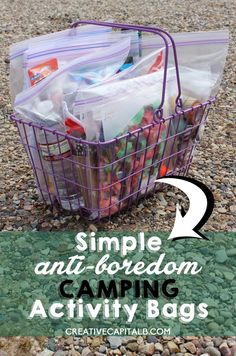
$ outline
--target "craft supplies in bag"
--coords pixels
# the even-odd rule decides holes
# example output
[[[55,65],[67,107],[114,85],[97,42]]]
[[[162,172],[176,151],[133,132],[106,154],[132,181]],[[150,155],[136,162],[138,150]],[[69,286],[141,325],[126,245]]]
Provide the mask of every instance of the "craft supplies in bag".
[[[213,75],[217,75],[219,86],[222,76],[228,50],[229,36],[228,30],[221,30],[219,31],[207,31],[197,32],[175,33],[171,34],[175,42],[178,58],[178,62],[179,66],[189,67],[193,69],[205,71]],[[144,34],[141,39],[140,47],[143,57],[157,49],[163,47],[163,43],[158,36],[152,35],[146,35]],[[171,67],[174,63],[173,52],[170,49],[169,63]],[[217,87],[213,90],[212,95],[217,94]]]
[[[53,73],[35,86],[28,89],[18,94],[15,101],[15,109],[28,119],[34,121],[37,114],[37,102],[46,99],[53,101],[56,112],[59,114],[64,100],[64,97],[69,91],[71,95],[76,92],[79,88],[85,87],[95,80],[100,81],[105,80],[117,72],[127,57],[130,49],[130,39],[127,38],[105,49],[97,51],[70,62],[66,65]],[[46,121],[45,124],[47,126]]]
[[[28,70],[28,74],[30,81],[31,86],[35,85],[36,84],[43,79],[53,72],[58,69],[58,65],[56,57],[52,59],[47,61],[29,69]]]
[[[159,72],[145,75],[135,78],[119,81],[114,81],[101,85],[86,88],[79,90],[75,102],[73,109],[73,114],[82,121],[85,127],[86,137],[89,140],[95,140],[108,141],[127,132],[131,126],[135,125],[138,127],[141,123],[143,106],[154,105],[154,109],[158,108],[160,104],[162,92],[162,83],[163,71]],[[151,121],[154,119],[151,116]]]
[[[101,34],[101,36],[82,38],[77,36],[72,38],[73,40],[51,44],[49,46],[45,46],[45,43],[41,44],[37,46],[31,46],[24,54],[24,62],[23,64],[25,73],[24,88],[26,88],[32,85],[31,79],[30,72],[36,68],[40,68],[44,67],[44,63],[51,63],[51,61],[57,61],[57,68],[61,68],[62,66],[75,59],[91,53],[100,49],[105,49],[116,43],[121,40],[126,38],[130,38],[131,44],[129,56],[128,58],[131,58],[131,53],[133,53],[132,60],[134,60],[134,53],[135,45],[137,45],[137,33],[130,33],[125,32],[125,33],[114,32],[114,33],[105,34]],[[50,71],[47,72],[50,74]]]
[[[32,44],[36,45],[36,43],[46,47],[52,44],[59,43],[62,41],[67,42],[73,41],[78,37],[81,41],[86,37],[88,42],[90,39],[102,36],[111,32],[111,28],[107,27],[103,27],[94,25],[87,25],[76,28],[73,28],[40,36],[28,39],[18,43],[14,44],[10,47],[10,88],[12,103],[14,103],[15,97],[19,93],[23,90],[24,77],[23,64],[24,54]]]

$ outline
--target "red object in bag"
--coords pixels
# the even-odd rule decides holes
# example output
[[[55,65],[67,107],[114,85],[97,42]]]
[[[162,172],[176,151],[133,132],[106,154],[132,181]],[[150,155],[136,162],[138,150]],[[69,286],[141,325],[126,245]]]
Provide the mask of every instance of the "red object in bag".
[[[162,50],[157,56],[155,61],[153,65],[152,65],[148,71],[148,74],[155,72],[161,69],[162,69],[163,66],[164,54]]]
[[[53,58],[53,59],[47,61],[29,69],[28,72],[28,73],[30,80],[31,86],[33,86],[53,72],[58,69],[58,66],[57,59]]]

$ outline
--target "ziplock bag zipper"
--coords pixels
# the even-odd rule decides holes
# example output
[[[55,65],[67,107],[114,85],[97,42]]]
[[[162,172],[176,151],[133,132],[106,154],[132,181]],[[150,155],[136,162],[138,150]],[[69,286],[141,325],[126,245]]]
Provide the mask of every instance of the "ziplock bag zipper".
[[[222,30],[224,31],[218,31],[196,32],[198,33],[193,32],[179,33],[175,34],[175,33],[171,34],[171,35],[175,41],[175,45],[177,46],[181,46],[200,45],[228,43],[229,41],[229,34],[227,30]],[[143,35],[141,39],[141,46],[143,49],[148,48],[155,48],[160,46],[161,44],[158,43],[158,38],[155,36],[149,35],[151,36],[147,36]],[[169,47],[171,47],[171,44],[169,44]],[[152,42],[153,43],[148,43],[148,42]],[[213,38],[208,38],[211,37]]]
[[[80,27],[76,32],[75,29],[67,29],[62,31],[31,38],[12,45],[10,48],[10,60],[12,60],[23,54],[28,48],[28,46],[36,41],[42,44],[44,43],[44,44],[52,42],[54,43],[58,41],[59,42],[63,40],[66,40],[72,37],[78,37],[82,38],[90,36],[95,36],[96,37],[98,35],[108,33],[113,31],[109,28],[103,27],[103,28],[96,26],[85,25],[84,27]],[[94,30],[93,31],[90,29],[94,28]]]

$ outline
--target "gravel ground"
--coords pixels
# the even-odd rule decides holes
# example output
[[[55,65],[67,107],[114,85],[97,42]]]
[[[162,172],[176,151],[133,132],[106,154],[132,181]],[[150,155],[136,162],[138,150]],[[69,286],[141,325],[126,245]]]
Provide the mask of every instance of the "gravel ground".
[[[8,58],[8,48],[10,44],[33,36],[67,28],[70,23],[77,18],[105,20],[110,18],[125,22],[149,25],[154,24],[164,28],[171,32],[209,30],[228,28],[231,33],[230,49],[223,80],[216,105],[210,115],[202,144],[199,148],[190,171],[190,175],[204,182],[212,191],[215,197],[216,205],[212,216],[205,227],[208,231],[234,231],[236,208],[235,202],[236,186],[234,181],[235,169],[235,147],[232,143],[235,139],[234,110],[235,62],[235,37],[234,28],[236,20],[236,4],[234,0],[222,1],[202,0],[198,1],[188,0],[158,0],[128,2],[123,0],[93,1],[88,2],[77,0],[34,1],[30,0],[1,0],[0,23],[0,41],[1,45],[0,62],[0,182],[0,230],[60,230],[64,229],[79,230],[89,228],[93,230],[100,229],[147,230],[156,229],[169,230],[173,224],[175,215],[175,206],[177,199],[186,204],[182,195],[173,196],[172,190],[167,194],[159,193],[148,200],[143,200],[137,207],[107,221],[92,225],[78,216],[70,216],[64,213],[53,212],[38,201],[33,179],[26,155],[19,143],[16,130],[7,118],[12,111],[9,97],[8,84],[9,63]],[[94,355],[99,356],[108,352],[112,355],[126,354],[127,356],[144,355],[168,356],[172,354],[184,354],[188,356],[192,354],[206,354],[212,356],[235,356],[235,338],[229,338],[225,341],[210,338],[187,340],[179,338],[172,340],[176,345],[192,343],[190,351],[186,346],[171,347],[168,340],[157,340],[135,339],[132,347],[118,345],[115,352],[108,340],[101,338],[95,347],[97,338],[47,340],[44,347],[44,339],[10,338],[0,340],[0,355],[24,356],[37,354],[47,356],[53,355],[90,356]],[[148,345],[144,349],[135,344]],[[60,349],[54,355],[56,348]],[[46,351],[40,353],[45,347]]]

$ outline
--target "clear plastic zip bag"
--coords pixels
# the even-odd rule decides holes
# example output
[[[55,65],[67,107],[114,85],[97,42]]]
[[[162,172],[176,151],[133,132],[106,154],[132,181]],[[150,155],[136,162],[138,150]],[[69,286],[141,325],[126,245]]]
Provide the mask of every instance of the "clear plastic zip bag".
[[[31,45],[43,45],[47,46],[53,43],[59,43],[62,41],[74,41],[75,38],[80,38],[82,42],[84,38],[91,39],[102,36],[111,33],[112,29],[108,27],[104,27],[93,25],[87,25],[76,28],[73,28],[40,36],[28,39],[18,43],[14,44],[10,47],[10,90],[12,102],[13,104],[17,94],[23,90],[24,76],[23,66],[24,54],[28,49]]]
[[[60,41],[46,46],[44,43],[36,46],[31,46],[24,54],[24,61],[23,65],[24,69],[24,88],[30,87],[46,77],[56,70],[73,60],[101,49],[105,49],[123,39],[130,38],[130,51],[129,56],[134,56],[137,51],[138,37],[136,32],[112,32],[107,34],[101,34],[101,36],[85,37],[81,38],[77,36],[69,41]]]
[[[218,31],[207,31],[197,32],[175,33],[171,34],[175,42],[177,53],[179,66],[187,67],[193,69],[203,71],[217,75],[218,79],[218,83],[215,90],[211,91],[214,96],[217,92],[217,86],[219,86],[222,76],[228,50],[229,36],[228,30],[222,30]],[[140,40],[141,56],[145,56],[162,47],[163,45],[158,36],[148,35],[144,34]],[[171,50],[169,59],[170,67],[174,64],[173,54]]]

